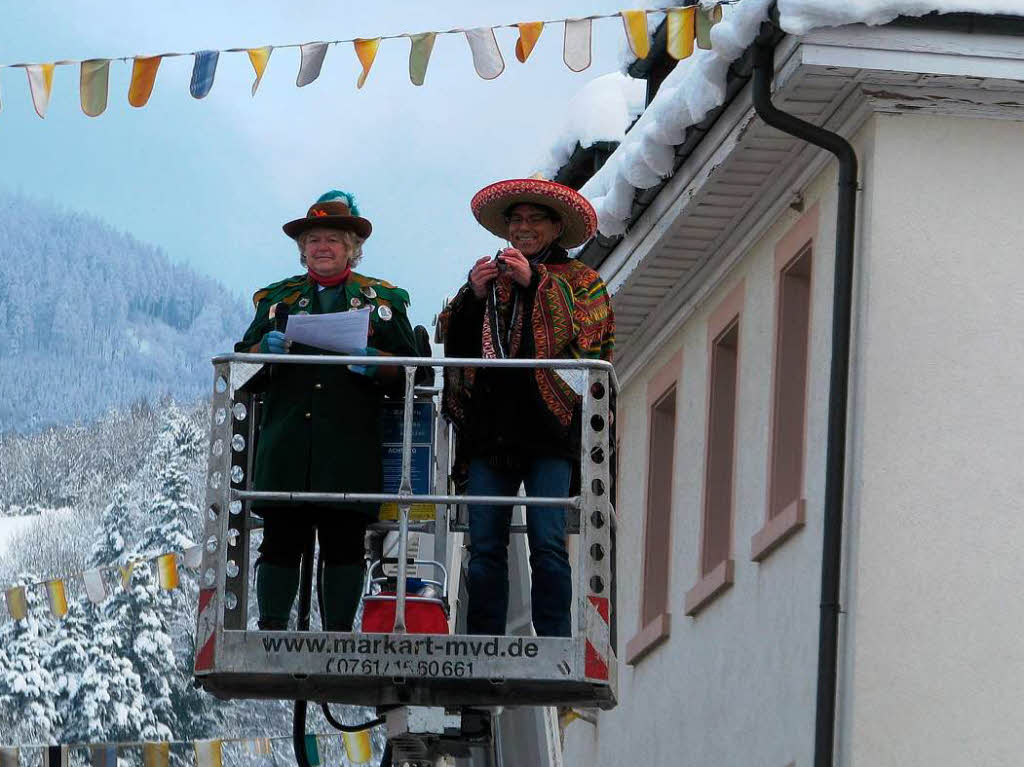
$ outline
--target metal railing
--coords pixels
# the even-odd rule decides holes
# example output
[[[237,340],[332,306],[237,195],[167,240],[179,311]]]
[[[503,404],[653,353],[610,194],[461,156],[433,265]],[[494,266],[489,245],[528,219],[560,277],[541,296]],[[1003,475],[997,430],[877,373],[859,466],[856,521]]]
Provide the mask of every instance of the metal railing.
[[[613,504],[613,397],[618,385],[610,362],[591,360],[491,360],[459,358],[230,354],[214,358],[214,386],[200,602],[197,630],[196,676],[206,688],[224,696],[315,698],[376,705],[398,701],[401,694],[428,705],[471,702],[496,706],[513,689],[522,701],[612,706],[616,698],[615,515]],[[466,667],[464,640],[435,644],[430,664],[402,665],[400,674],[424,679],[412,687],[356,682],[368,662],[380,675],[395,659],[376,647],[367,654],[353,649],[351,634],[336,634],[328,650],[281,651],[275,648],[283,640],[272,632],[247,631],[249,575],[249,503],[262,500],[289,503],[363,502],[397,504],[398,544],[394,634],[409,633],[406,612],[411,507],[415,504],[434,505],[434,518],[421,524],[435,534],[435,560],[447,567],[448,555],[438,556],[438,545],[447,546],[449,512],[454,505],[478,503],[517,506],[562,507],[578,516],[578,544],[573,571],[573,636],[531,638],[532,655],[525,657],[511,651],[476,657]],[[481,496],[448,492],[413,493],[412,468],[416,369],[424,366],[569,370],[575,375],[566,377],[581,395],[579,492],[565,497]],[[257,491],[250,488],[257,436],[258,395],[275,367],[283,365],[389,365],[404,368],[400,479],[396,493]],[[435,429],[434,481],[448,483],[451,459],[445,430]],[[462,681],[455,688],[441,678],[435,687],[428,681],[451,661]],[[441,392],[434,387],[421,392],[432,398]],[[508,636],[500,641],[516,643],[522,638]]]

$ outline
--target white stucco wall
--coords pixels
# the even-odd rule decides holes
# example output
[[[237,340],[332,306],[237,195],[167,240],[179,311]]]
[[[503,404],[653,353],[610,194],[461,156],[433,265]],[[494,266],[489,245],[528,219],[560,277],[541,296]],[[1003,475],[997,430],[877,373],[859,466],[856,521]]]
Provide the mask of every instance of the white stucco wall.
[[[856,563],[848,585],[849,622],[842,702],[842,764],[857,767],[972,764],[1019,765],[1024,757],[1024,557],[1024,470],[1024,220],[1021,185],[1024,174],[1024,126],[1009,121],[881,115],[875,119],[875,150],[866,161],[855,393],[855,459],[851,469],[851,551]]]
[[[647,440],[647,383],[681,347],[683,355],[677,398],[677,438],[674,462],[670,589],[671,637],[634,665],[620,665],[620,706],[600,714],[598,727],[576,721],[566,731],[565,765],[763,765],[771,767],[811,763],[817,648],[825,426],[830,348],[836,177],[831,166],[803,191],[807,209],[820,202],[819,229],[813,260],[807,459],[804,486],[808,512],[807,526],[759,564],[750,560],[750,540],[765,522],[775,315],[774,251],[777,242],[801,216],[789,210],[745,256],[677,334],[629,382],[618,400],[625,432],[620,460],[619,535],[619,658],[625,658],[625,645],[639,630]],[[685,593],[697,583],[707,411],[709,314],[741,279],[746,284],[740,334],[736,480],[732,549],[735,566],[735,584],[693,618],[685,616]]]

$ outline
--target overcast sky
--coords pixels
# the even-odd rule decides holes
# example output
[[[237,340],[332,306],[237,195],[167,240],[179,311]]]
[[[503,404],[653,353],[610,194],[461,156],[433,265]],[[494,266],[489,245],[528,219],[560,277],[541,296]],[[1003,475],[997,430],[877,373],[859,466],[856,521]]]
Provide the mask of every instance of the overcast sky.
[[[196,101],[188,93],[192,56],[164,60],[149,105],[135,110],[126,101],[131,62],[112,62],[109,107],[99,118],[86,117],[79,107],[78,66],[57,67],[47,119],[35,115],[23,69],[0,69],[0,187],[86,211],[218,279],[241,295],[300,271],[294,247],[279,225],[300,215],[319,194],[333,187],[353,191],[374,228],[360,271],[406,286],[413,298],[413,321],[429,324],[444,296],[460,284],[475,257],[492,253],[501,243],[474,223],[468,205],[474,191],[495,180],[532,174],[562,124],[567,100],[587,82],[618,67],[624,42],[620,19],[594,21],[593,67],[578,74],[562,64],[562,24],[547,26],[529,62],[521,65],[514,57],[515,30],[497,31],[507,69],[497,80],[483,81],[475,74],[467,41],[462,35],[438,35],[424,87],[413,87],[407,76],[409,40],[383,40],[364,89],[354,87],[360,68],[350,43],[330,47],[319,80],[297,89],[298,49],[275,50],[255,98],[250,96],[253,72],[245,53],[222,54],[210,96]],[[561,18],[622,10],[622,0],[414,1],[358,3],[249,1],[244,3],[50,0],[5,6],[0,24],[0,64],[293,43]]]

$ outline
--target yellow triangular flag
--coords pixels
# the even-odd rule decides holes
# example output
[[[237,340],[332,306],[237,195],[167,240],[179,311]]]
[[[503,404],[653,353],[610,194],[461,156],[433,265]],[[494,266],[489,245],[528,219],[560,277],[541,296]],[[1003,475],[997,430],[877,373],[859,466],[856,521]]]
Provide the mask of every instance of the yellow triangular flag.
[[[563,50],[563,59],[567,67],[574,72],[579,72],[588,68],[591,64],[591,43],[592,19],[571,19],[565,21],[565,28]]]
[[[54,69],[54,63],[28,65],[30,66],[25,67],[34,108],[40,118],[45,118],[46,113],[50,99]]]
[[[177,557],[175,553],[167,553],[158,557],[158,578],[160,587],[165,590],[172,590],[178,587],[178,576]]]
[[[357,88],[362,88],[375,58],[380,42],[380,38],[375,38],[371,39],[356,39],[353,44],[357,55],[362,66],[362,72],[357,81]]]
[[[5,594],[8,610],[13,620],[22,620],[28,615],[28,607],[25,590],[24,586],[18,586],[8,589]]]
[[[64,581],[58,579],[47,581],[47,589],[50,608],[53,615],[57,617],[63,617],[67,612],[67,605]]]
[[[630,49],[634,56],[641,59],[646,58],[650,49],[650,37],[647,25],[647,13],[643,10],[621,11],[627,39]]]
[[[131,579],[131,575],[136,563],[133,561],[129,561],[123,566],[119,567],[119,571],[121,576],[122,586],[124,589],[128,589]]]
[[[691,7],[671,9],[667,13],[667,35],[666,40],[667,52],[673,59],[680,60],[685,59],[692,55],[694,49],[696,5]]]
[[[107,104],[110,60],[106,59],[95,59],[81,62],[80,69],[80,93],[82,110],[87,116],[94,117],[98,116],[105,111]]]
[[[353,733],[347,732],[343,732],[343,740],[346,753],[349,762],[353,764],[364,764],[370,761],[372,754],[372,747],[369,732],[365,730]]]
[[[252,86],[252,96],[254,96],[259,85],[273,49],[273,46],[265,46],[260,48],[248,49],[247,53],[254,69],[256,78]]]
[[[169,742],[143,742],[143,761],[144,767],[168,767],[169,761]]]
[[[130,105],[137,108],[146,105],[151,95],[158,69],[162,59],[162,56],[134,57],[128,98]]]
[[[199,740],[194,742],[197,767],[221,767],[222,761],[222,740]]]
[[[522,63],[526,62],[536,44],[543,29],[544,22],[524,22],[517,25],[520,33],[515,49],[515,54],[518,60]]]

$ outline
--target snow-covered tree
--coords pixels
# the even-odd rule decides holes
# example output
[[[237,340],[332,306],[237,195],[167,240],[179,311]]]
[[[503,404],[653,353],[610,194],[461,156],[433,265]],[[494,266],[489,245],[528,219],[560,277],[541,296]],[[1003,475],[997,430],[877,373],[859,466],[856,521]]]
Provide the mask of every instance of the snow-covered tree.
[[[123,559],[127,544],[124,535],[131,527],[131,511],[128,497],[130,488],[122,482],[114,488],[111,502],[104,508],[100,521],[99,531],[90,554],[90,567],[112,566],[116,564],[123,564]]]
[[[70,606],[66,621],[60,627],[64,636],[56,643],[51,662],[58,686],[58,708],[65,713],[62,742],[102,743],[140,739],[145,726],[148,703],[143,693],[141,680],[124,652],[124,640],[113,621],[103,618],[101,611],[90,602],[82,601]],[[63,647],[77,640],[86,647],[84,662],[76,669],[71,669],[61,657]],[[77,654],[70,659],[78,664]]]
[[[122,651],[141,680],[142,692],[148,702],[139,733],[140,739],[155,740],[172,739],[176,724],[171,696],[172,690],[171,683],[175,680],[177,672],[171,637],[167,624],[166,612],[167,602],[155,580],[148,562],[139,562],[134,565],[126,588],[115,592],[104,605],[106,617],[116,625],[118,633],[124,638]]]
[[[40,586],[25,589],[29,612],[24,619],[5,623],[0,631],[0,644],[6,655],[6,661],[0,668],[0,709],[6,713],[8,737],[14,742],[53,742],[61,727],[61,717],[54,700],[55,681],[47,665],[52,646],[51,639],[53,624]],[[39,580],[34,574],[26,572],[19,575],[15,586],[35,583]]]

